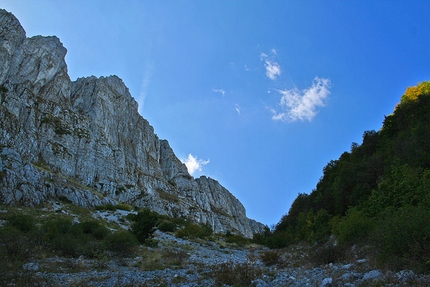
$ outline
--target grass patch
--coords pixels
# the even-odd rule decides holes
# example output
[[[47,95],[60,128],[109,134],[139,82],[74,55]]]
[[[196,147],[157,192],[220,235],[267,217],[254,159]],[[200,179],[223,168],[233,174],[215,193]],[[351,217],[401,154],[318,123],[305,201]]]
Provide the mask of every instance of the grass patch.
[[[157,188],[156,190],[162,200],[163,199],[172,202],[178,203],[180,200],[178,196],[168,193],[161,189]]]
[[[33,162],[32,164],[36,169],[47,172],[52,173],[53,173],[55,172],[51,169],[50,168],[46,163],[41,160],[40,160],[36,162]]]
[[[261,259],[266,266],[271,266],[280,263],[281,259],[281,257],[279,251],[275,250],[270,250],[262,253],[260,256]]]
[[[224,237],[226,242],[232,244],[234,244],[238,246],[243,246],[251,244],[251,240],[240,235],[234,234],[229,233],[231,232],[227,232],[227,233]]]
[[[211,210],[216,213],[223,216],[228,218],[232,218],[232,216],[223,210],[219,208],[218,208],[211,204]]]
[[[67,186],[76,188],[77,189],[85,190],[89,191],[100,198],[100,199],[104,199],[104,197],[101,193],[94,189],[88,186],[84,185],[80,182],[77,180],[59,174],[61,177],[67,180]]]
[[[215,278],[215,286],[222,286],[226,285],[231,286],[251,286],[252,281],[259,277],[262,273],[261,269],[251,264],[246,262],[241,264],[235,264],[232,262],[227,262],[213,267],[212,272]]]
[[[191,239],[196,238],[205,239],[212,235],[213,231],[210,225],[209,224],[201,225],[195,224],[190,222],[186,222],[185,226],[183,228],[176,231],[175,236],[179,238],[186,238]]]

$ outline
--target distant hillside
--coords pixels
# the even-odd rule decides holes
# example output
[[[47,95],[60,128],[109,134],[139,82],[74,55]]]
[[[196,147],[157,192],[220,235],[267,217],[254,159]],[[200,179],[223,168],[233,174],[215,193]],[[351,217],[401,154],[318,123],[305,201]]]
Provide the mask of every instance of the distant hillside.
[[[351,244],[363,242],[374,247],[381,262],[387,262],[394,258],[400,264],[412,264],[414,268],[426,269],[430,267],[430,185],[430,82],[424,82],[408,88],[393,113],[385,117],[382,128],[378,131],[364,131],[362,144],[352,143],[350,152],[345,152],[336,160],[331,161],[323,168],[323,174],[316,187],[310,194],[299,194],[293,203],[288,213],[280,221],[271,235],[265,239],[267,244],[272,247],[281,247],[293,243],[304,241],[313,243],[324,242],[333,234],[340,243]]]

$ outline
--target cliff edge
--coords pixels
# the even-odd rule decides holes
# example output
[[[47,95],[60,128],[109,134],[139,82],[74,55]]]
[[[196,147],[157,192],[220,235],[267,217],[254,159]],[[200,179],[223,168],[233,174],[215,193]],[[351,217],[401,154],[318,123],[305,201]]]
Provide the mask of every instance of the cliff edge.
[[[166,140],[159,140],[153,128],[138,112],[138,105],[121,79],[116,76],[79,78],[75,82],[69,79],[65,57],[67,51],[57,37],[46,37],[38,36],[27,38],[24,30],[15,16],[0,8],[0,200],[3,204],[36,206],[52,198],[64,196],[77,205],[88,207],[109,203],[123,202],[140,207],[146,207],[157,212],[175,217],[184,217],[194,222],[210,224],[216,233],[233,232],[248,237],[263,231],[264,225],[247,218],[245,209],[238,199],[214,179],[205,177],[193,178],[185,166],[176,156]]]

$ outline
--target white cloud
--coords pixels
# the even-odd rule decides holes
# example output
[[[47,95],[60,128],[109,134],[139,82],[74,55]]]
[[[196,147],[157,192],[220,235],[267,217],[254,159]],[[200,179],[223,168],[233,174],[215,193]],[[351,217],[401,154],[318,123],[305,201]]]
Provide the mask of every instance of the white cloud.
[[[209,160],[203,160],[199,159],[191,154],[189,154],[187,158],[181,160],[186,166],[188,170],[188,172],[192,175],[196,172],[198,171],[201,172],[203,166],[209,163]]]
[[[265,62],[266,72],[267,78],[268,76],[271,80],[275,80],[281,73],[281,70],[279,64],[276,62],[267,60]]]
[[[306,120],[311,121],[316,116],[318,107],[324,107],[326,99],[330,93],[329,89],[331,84],[329,79],[320,78],[316,77],[313,82],[311,87],[302,91],[297,89],[285,90],[277,90],[282,96],[279,104],[281,108],[281,111],[272,110],[273,114],[272,119],[277,120],[292,122],[299,120],[300,121],[304,121]]]
[[[147,93],[150,83],[152,75],[152,66],[150,63],[148,66],[147,64],[142,80],[141,87],[139,97],[139,110],[141,111],[144,107],[145,100],[147,95]]]
[[[241,113],[241,109],[239,105],[237,103],[235,106],[235,109],[239,116]]]
[[[226,92],[225,90],[221,89],[212,89],[213,92],[222,94],[222,96],[224,96]]]
[[[269,57],[270,56],[264,53],[261,53],[260,56],[261,61],[263,61],[266,69],[266,75],[269,79],[274,80],[279,76],[281,75],[281,68],[279,64],[274,60]],[[277,53],[275,49],[271,49],[273,50],[271,51],[273,55],[277,55]]]

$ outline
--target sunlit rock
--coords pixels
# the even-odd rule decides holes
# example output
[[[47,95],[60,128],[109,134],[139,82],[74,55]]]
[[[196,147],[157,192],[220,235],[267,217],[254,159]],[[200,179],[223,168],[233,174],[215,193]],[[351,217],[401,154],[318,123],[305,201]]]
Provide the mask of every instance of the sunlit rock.
[[[194,179],[188,172],[186,167],[176,156],[166,140],[159,140],[153,128],[138,112],[138,105],[121,79],[115,76],[80,78],[73,82],[69,78],[65,61],[66,50],[58,38],[37,36],[26,39],[25,32],[15,17],[4,10],[0,10],[0,166],[0,202],[13,205],[22,204],[30,206],[38,205],[51,198],[65,196],[75,204],[88,207],[109,203],[124,202],[141,207],[147,207],[160,213],[178,217],[184,217],[196,222],[211,225],[215,232],[227,232],[238,233],[248,237],[263,231],[264,225],[247,218],[244,207],[231,193],[215,180],[205,177]]]

